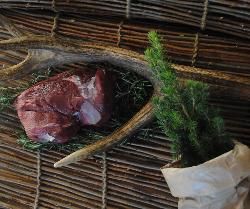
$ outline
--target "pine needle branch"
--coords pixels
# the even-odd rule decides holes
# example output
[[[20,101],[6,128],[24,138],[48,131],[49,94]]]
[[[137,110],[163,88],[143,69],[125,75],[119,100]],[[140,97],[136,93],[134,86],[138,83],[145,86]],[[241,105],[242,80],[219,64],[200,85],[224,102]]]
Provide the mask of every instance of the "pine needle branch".
[[[152,31],[147,35],[151,46],[145,50],[145,59],[147,60],[155,75],[163,84],[161,91],[163,95],[154,99],[155,113],[158,123],[167,136],[171,138],[172,142],[172,147],[176,158],[181,156],[182,164],[184,166],[192,166],[204,162],[217,156],[231,149],[233,145],[231,140],[225,132],[224,123],[223,119],[219,116],[218,112],[208,105],[209,87],[207,84],[197,81],[189,80],[183,85],[178,80],[175,72],[171,65],[163,46],[161,43],[161,39],[155,31]]]

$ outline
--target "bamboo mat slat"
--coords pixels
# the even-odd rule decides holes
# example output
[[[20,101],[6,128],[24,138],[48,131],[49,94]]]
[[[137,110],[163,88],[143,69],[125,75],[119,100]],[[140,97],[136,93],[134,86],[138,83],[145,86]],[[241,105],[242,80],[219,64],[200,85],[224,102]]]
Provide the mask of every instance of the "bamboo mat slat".
[[[248,38],[249,40],[250,26],[250,11],[249,13],[250,6],[250,2],[248,1],[241,0],[237,1],[221,0],[213,0],[209,1],[209,6],[206,23],[206,29],[211,30],[228,34],[233,35],[237,37]]]
[[[112,151],[107,153],[107,159],[108,193],[107,192],[108,204],[110,200],[117,203],[124,204],[126,203],[129,206],[136,208],[169,208],[176,207],[176,199],[171,196],[166,184],[161,184],[164,180],[159,169],[163,165],[168,161],[162,161],[157,158],[152,157],[138,156],[138,150],[140,153],[140,148],[133,152],[128,152],[124,147],[124,145],[118,148],[114,148]],[[151,155],[150,150],[146,155]],[[130,142],[126,147],[130,148]],[[125,194],[132,194],[133,195],[127,195]]]
[[[6,146],[2,146],[2,133],[0,136],[0,153],[1,151],[0,160],[0,168],[1,172],[0,177],[0,206],[7,208],[33,208],[33,204],[36,194],[35,192],[37,183],[36,180],[37,175],[36,168],[36,153],[28,153],[22,150],[18,153],[17,149],[13,149],[10,145]],[[14,138],[9,138],[12,140],[17,140]]]
[[[155,167],[164,165],[166,161],[159,162],[157,158],[153,160],[148,157],[146,160],[143,158],[138,159],[137,152],[133,153],[133,157],[126,150],[117,149],[117,151],[113,150],[111,154],[107,158],[107,186],[108,190],[107,197],[107,205],[109,202],[109,198],[114,201],[113,205],[117,205],[124,204],[136,208],[141,204],[148,208],[152,207],[163,208],[158,206],[163,203],[171,208],[176,204],[176,200],[174,201],[169,192],[160,171]],[[65,155],[49,151],[41,154],[41,177],[40,194],[39,199],[44,206],[49,205],[59,206],[61,208],[79,208],[82,204],[87,208],[99,208],[101,204],[102,190],[102,166],[100,161],[90,160],[79,163],[75,165],[71,165],[62,169],[53,169],[53,163]],[[36,157],[35,153],[27,155],[27,160],[23,154],[23,150],[15,144],[14,154],[17,155],[20,150],[21,159],[26,159],[23,163],[18,159],[21,165],[20,175],[15,167],[7,173],[14,172],[19,181],[15,183],[13,173],[9,179],[5,178],[0,183],[4,189],[9,182],[20,185],[27,195],[30,201],[34,199],[35,188],[31,188],[31,178],[36,181]],[[13,161],[17,160],[4,155],[7,149],[4,147],[0,155],[0,168],[3,169],[4,161],[8,158],[12,162],[7,162],[9,166],[15,165]],[[109,191],[113,194],[112,190],[116,191],[115,193],[120,193],[113,197],[109,195]],[[111,168],[114,166],[123,169],[119,172]],[[117,188],[120,180],[122,189]],[[136,194],[137,199],[130,197]],[[146,164],[147,170],[142,166]],[[151,192],[155,194],[150,198]],[[1,178],[6,176],[1,173]],[[126,160],[122,159],[125,154]],[[156,176],[152,179],[147,177]],[[16,140],[14,139],[9,137],[9,140]],[[9,144],[7,140],[3,143]],[[156,201],[151,201],[154,197]],[[151,156],[150,152],[146,154]],[[1,142],[3,137],[0,136]],[[29,170],[33,167],[32,172]],[[142,202],[148,201],[147,204]],[[33,182],[33,186],[37,185]],[[122,186],[122,182],[126,185]],[[139,176],[141,172],[142,177]],[[15,191],[21,191],[13,189]],[[148,193],[142,193],[146,191]],[[27,169],[28,173],[25,172]]]

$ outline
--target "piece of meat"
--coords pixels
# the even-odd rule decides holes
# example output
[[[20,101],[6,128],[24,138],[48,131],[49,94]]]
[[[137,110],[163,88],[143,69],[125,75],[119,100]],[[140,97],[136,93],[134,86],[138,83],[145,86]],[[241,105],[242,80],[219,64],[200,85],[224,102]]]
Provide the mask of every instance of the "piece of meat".
[[[40,82],[25,91],[18,96],[14,104],[19,117],[28,137],[34,141],[45,142],[64,143],[77,133],[81,125],[88,125],[99,126],[106,122],[110,117],[112,109],[113,97],[113,80],[110,74],[104,70],[100,69],[94,70],[85,69],[81,71],[61,73],[46,80]]]

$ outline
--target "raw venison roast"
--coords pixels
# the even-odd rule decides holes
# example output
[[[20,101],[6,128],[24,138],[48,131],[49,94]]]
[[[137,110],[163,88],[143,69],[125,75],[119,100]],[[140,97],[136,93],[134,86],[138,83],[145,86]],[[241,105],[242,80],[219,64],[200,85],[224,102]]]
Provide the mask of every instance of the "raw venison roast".
[[[110,74],[104,70],[100,69],[94,70],[84,69],[84,70],[72,72],[64,72],[48,79],[40,82],[28,89],[18,96],[15,102],[15,106],[21,121],[29,138],[35,141],[44,142],[65,143],[78,131],[81,125],[91,125],[98,126],[107,121],[111,114],[113,94],[113,80]]]

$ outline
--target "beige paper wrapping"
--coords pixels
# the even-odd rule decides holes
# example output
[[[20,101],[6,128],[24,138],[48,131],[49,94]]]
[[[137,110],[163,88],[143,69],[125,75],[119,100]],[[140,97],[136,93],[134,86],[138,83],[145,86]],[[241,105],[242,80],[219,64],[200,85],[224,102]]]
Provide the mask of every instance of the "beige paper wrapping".
[[[178,209],[250,209],[249,199],[250,199],[249,193],[250,181],[250,149],[246,146],[238,143],[233,150],[203,164],[196,166],[185,168],[162,168],[162,172],[173,196],[180,198],[178,204]]]

